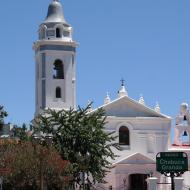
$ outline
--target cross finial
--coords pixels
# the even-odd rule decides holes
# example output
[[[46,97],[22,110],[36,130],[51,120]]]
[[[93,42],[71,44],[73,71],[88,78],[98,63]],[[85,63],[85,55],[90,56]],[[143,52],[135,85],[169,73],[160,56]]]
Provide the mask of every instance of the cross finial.
[[[125,88],[125,83],[124,85],[125,80],[123,78],[119,81],[121,81],[121,88],[118,92],[119,98],[124,96],[128,96],[127,93],[126,89]]]
[[[124,86],[124,83],[125,81],[122,77],[121,82],[121,86]]]

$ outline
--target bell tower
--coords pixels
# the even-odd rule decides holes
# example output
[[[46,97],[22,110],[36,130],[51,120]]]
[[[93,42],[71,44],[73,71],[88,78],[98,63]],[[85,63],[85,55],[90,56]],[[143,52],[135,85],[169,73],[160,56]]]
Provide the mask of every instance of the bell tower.
[[[50,4],[48,10],[47,16],[43,23],[39,27],[39,38],[34,44],[33,48],[35,52],[36,70],[36,92],[35,115],[43,112],[43,110],[49,108],[57,110],[64,109],[75,108],[76,104],[76,97],[75,93],[76,89],[75,85],[75,74],[76,64],[75,60],[77,43],[72,39],[72,28],[66,21],[64,17],[63,8],[59,0],[53,0]]]
[[[176,118],[176,122],[174,138],[174,145],[177,146],[190,146],[190,117],[188,105],[187,103],[182,103],[180,107],[180,113]]]

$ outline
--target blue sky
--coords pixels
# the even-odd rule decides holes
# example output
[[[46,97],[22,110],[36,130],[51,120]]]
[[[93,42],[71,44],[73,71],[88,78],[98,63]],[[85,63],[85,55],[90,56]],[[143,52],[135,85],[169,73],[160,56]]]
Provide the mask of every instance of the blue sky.
[[[83,0],[62,0],[66,20],[71,24],[74,29],[74,38],[79,44],[77,51],[77,101],[79,105],[85,106],[88,100],[94,100],[94,107],[101,105],[105,96],[107,91],[110,92],[111,99],[117,98],[117,92],[120,87],[120,80],[123,76],[126,82],[126,86],[129,96],[135,99],[139,99],[139,94],[143,94],[145,101],[148,106],[153,107],[158,100],[163,113],[174,117],[178,113],[180,102],[186,102],[190,103],[190,92],[189,88],[190,80],[190,13],[189,9],[190,5],[190,0],[184,0],[182,1],[176,0]],[[1,1],[0,21],[1,25],[0,36],[0,60],[0,79],[1,83],[0,100],[0,104],[4,105],[9,114],[7,121],[14,123],[20,124],[24,122],[28,123],[33,118],[34,112],[35,76],[34,69],[35,65],[32,44],[38,37],[37,33],[39,24],[44,20],[47,13],[47,9],[51,0],[34,0],[30,1],[22,0],[17,1]]]

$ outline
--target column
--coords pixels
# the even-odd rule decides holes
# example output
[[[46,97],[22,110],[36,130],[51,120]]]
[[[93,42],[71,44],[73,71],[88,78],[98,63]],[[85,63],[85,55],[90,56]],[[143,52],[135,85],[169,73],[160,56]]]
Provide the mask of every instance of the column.
[[[177,178],[174,178],[175,185],[175,189],[178,190],[182,190],[183,188],[183,182],[184,178],[180,177],[175,177]]]
[[[151,177],[147,179],[148,186],[148,190],[157,190],[157,180],[159,180],[155,177]]]

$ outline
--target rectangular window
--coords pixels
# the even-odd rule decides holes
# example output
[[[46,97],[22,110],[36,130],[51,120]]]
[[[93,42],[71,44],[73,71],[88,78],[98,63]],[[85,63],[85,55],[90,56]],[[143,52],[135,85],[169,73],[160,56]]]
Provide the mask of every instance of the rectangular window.
[[[42,78],[45,78],[46,76],[46,54],[44,53],[42,53]]]
[[[47,37],[50,37],[55,36],[55,30],[51,29],[52,30],[47,30],[47,34],[46,32]]]
[[[44,80],[42,80],[42,109],[45,109],[46,105],[46,81]]]
[[[70,33],[67,31],[63,31],[63,36],[68,37],[70,36]]]
[[[73,54],[72,57],[72,66],[74,66],[75,58]]]

